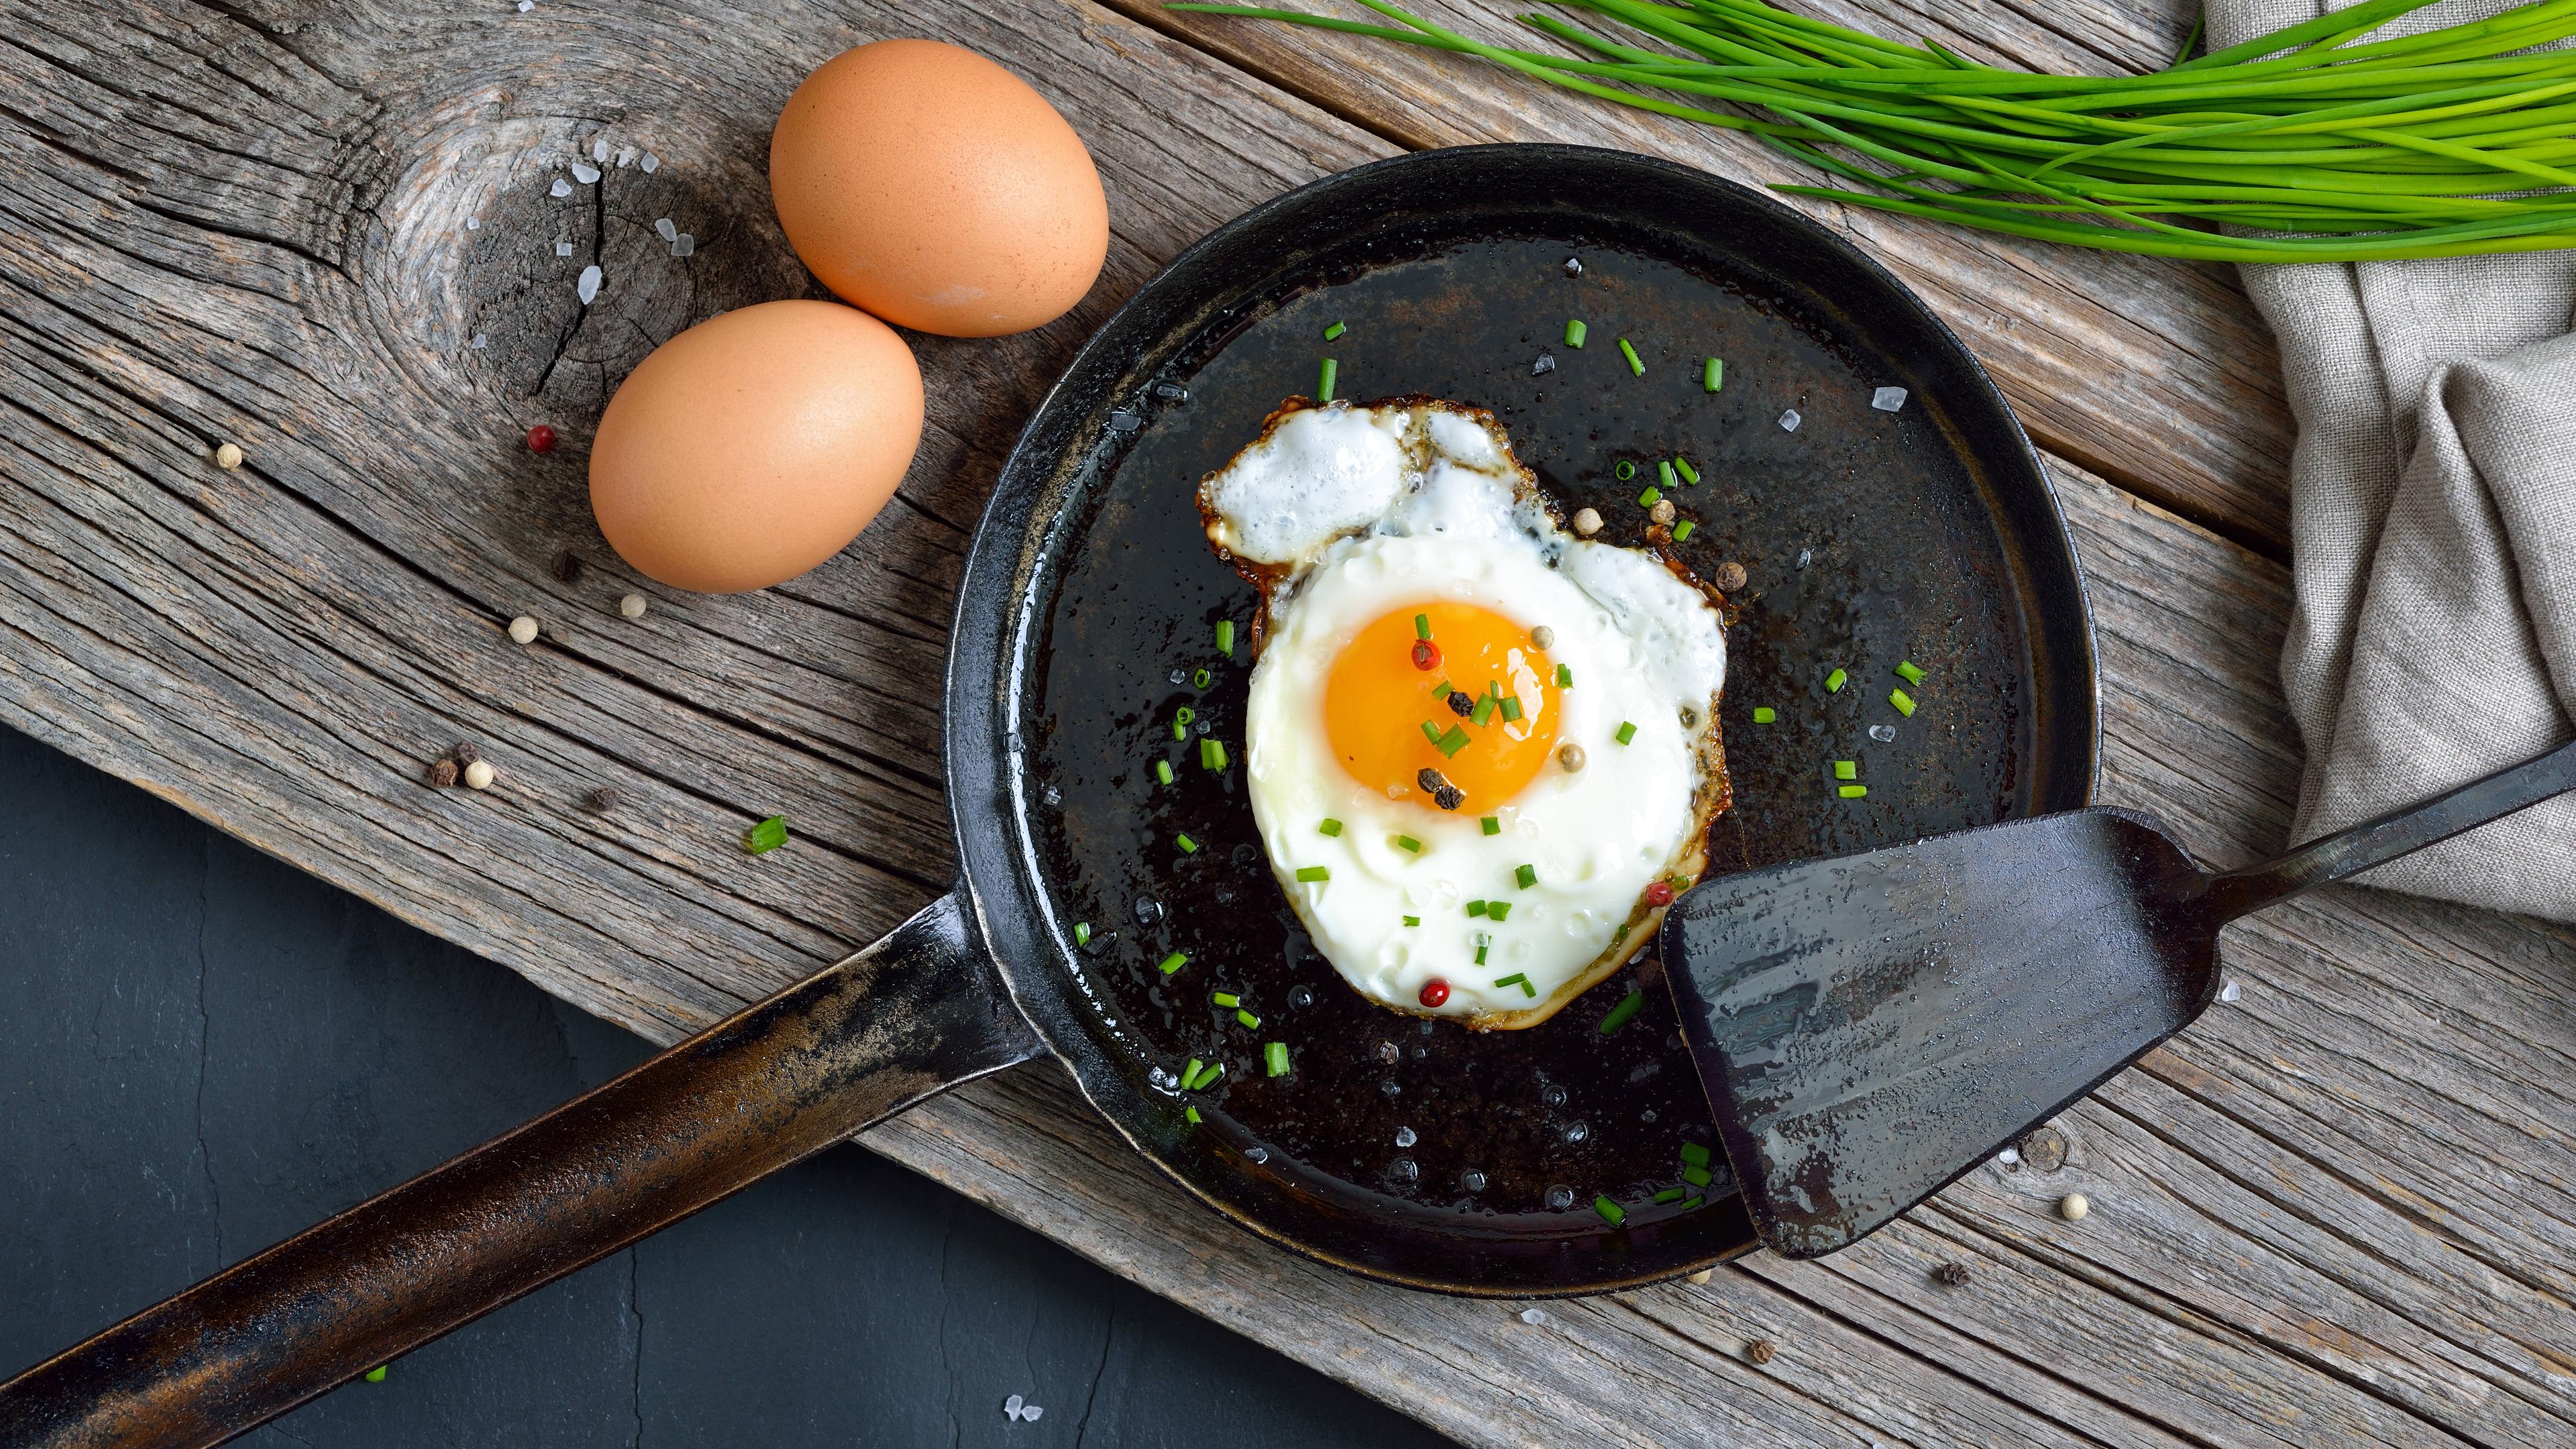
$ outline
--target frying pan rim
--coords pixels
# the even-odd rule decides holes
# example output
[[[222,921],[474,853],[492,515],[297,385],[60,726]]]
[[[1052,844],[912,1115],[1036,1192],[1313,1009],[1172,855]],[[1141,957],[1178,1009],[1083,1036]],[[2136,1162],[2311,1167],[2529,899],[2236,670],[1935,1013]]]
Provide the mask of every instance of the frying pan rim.
[[[959,892],[1006,999],[1069,1074],[1080,1097],[1146,1162],[1224,1219],[1302,1257],[1384,1283],[1458,1296],[1525,1300],[1633,1290],[1730,1259],[1755,1246],[1748,1223],[1741,1246],[1704,1262],[1561,1284],[1486,1284],[1405,1272],[1336,1254],[1203,1187],[1139,1136],[1121,1099],[1140,1095],[1117,1074],[1068,972],[1041,961],[1023,971],[1014,958],[1022,937],[1061,949],[1042,926],[1025,802],[1015,801],[1018,703],[1034,661],[1032,585],[1048,581],[1049,541],[1064,530],[1063,504],[1041,510],[1066,458],[1087,454],[1117,397],[1108,387],[1134,370],[1121,359],[1144,355],[1168,340],[1170,328],[1132,320],[1209,255],[1328,192],[1394,171],[1526,160],[1563,165],[1641,168],[1708,190],[1720,203],[1768,210],[1880,284],[1960,371],[1974,395],[1951,404],[1985,411],[2008,428],[2011,456],[1983,459],[2000,473],[2017,464],[2035,486],[2047,527],[2021,529],[2057,546],[2046,558],[2029,558],[2020,571],[2031,577],[2061,568],[2080,625],[2071,634],[2079,659],[2061,660],[2050,706],[2084,713],[2079,807],[2093,802],[2101,756],[2098,652],[2089,589],[2048,469],[1992,378],[1958,336],[1902,279],[1839,232],[1752,188],[1698,168],[1626,151],[1555,143],[1500,143],[1404,153],[1316,179],[1258,204],[1193,241],[1130,294],[1095,328],[1031,412],[1005,459],[969,545],[961,573],[943,684],[944,775],[959,863]],[[1210,288],[1194,299],[1202,315],[1231,288],[1238,298],[1262,278]],[[2023,621],[2035,648],[2042,621]],[[1998,498],[1987,509],[2002,523]]]

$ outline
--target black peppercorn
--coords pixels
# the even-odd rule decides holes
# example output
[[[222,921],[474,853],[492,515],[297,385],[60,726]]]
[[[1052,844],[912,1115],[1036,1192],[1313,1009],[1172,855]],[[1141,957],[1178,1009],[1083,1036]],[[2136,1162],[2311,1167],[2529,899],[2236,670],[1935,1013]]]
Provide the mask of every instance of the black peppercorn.
[[[1447,696],[1445,702],[1454,714],[1463,717],[1472,715],[1476,702],[1474,698],[1462,691],[1453,690]]]

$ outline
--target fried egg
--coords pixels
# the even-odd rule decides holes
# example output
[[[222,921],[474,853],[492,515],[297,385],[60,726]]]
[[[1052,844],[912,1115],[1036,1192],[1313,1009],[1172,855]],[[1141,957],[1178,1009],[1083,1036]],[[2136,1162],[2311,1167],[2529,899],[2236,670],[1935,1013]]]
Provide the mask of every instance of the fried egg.
[[[1456,404],[1411,398],[1370,406],[1292,402],[1199,491],[1209,539],[1264,595],[1245,725],[1247,791],[1271,868],[1318,951],[1356,991],[1396,1010],[1506,1029],[1537,1025],[1650,941],[1666,902],[1704,870],[1707,826],[1727,795],[1715,714],[1726,667],[1723,622],[1714,597],[1661,555],[1578,539],[1564,530],[1490,413]]]

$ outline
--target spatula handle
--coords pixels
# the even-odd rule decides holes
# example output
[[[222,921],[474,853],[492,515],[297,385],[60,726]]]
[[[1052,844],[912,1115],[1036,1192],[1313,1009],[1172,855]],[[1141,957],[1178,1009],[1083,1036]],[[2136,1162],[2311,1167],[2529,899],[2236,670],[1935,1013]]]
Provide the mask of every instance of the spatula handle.
[[[2204,902],[2219,922],[2230,920],[2320,885],[2339,881],[2576,788],[2576,742],[2530,760],[2507,768],[2423,802],[2391,812],[2299,846],[2272,861],[2213,878]]]

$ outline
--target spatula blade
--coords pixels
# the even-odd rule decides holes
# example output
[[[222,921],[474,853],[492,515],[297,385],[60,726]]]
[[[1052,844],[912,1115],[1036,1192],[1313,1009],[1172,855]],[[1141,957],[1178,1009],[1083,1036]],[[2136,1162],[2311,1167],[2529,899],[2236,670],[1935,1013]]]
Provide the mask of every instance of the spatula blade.
[[[1858,1240],[2042,1122],[2189,1022],[2207,1002],[2215,980],[2214,931],[2182,902],[2194,894],[2199,873],[2152,819],[2099,808],[2007,823],[1849,857],[1796,864],[1710,880],[1676,902],[1662,930],[1663,957],[1728,1155],[1763,1243],[1789,1258],[1820,1257]]]

